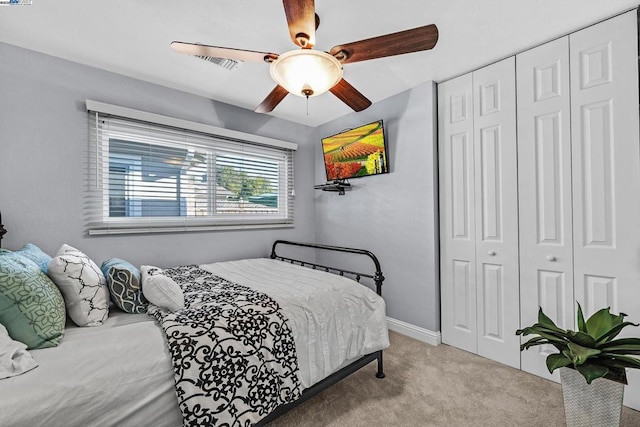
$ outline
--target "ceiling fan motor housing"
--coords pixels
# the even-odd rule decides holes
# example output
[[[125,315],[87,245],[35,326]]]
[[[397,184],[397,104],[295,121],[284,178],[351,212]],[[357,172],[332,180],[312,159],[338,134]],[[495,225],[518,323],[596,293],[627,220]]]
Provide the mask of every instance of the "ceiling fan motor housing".
[[[274,81],[291,93],[299,96],[308,97],[316,96],[326,92],[336,85],[342,79],[343,71],[341,63],[331,55],[325,52],[308,49],[301,49],[287,52],[281,55],[270,64],[270,73]]]

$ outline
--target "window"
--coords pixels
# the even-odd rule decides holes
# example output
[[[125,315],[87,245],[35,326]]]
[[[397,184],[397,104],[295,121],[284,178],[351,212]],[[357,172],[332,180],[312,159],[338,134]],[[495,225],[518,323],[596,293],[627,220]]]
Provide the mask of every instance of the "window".
[[[294,144],[241,133],[110,105],[87,101],[91,125],[87,203],[89,234],[167,232],[238,228],[257,228],[294,226],[293,156]]]

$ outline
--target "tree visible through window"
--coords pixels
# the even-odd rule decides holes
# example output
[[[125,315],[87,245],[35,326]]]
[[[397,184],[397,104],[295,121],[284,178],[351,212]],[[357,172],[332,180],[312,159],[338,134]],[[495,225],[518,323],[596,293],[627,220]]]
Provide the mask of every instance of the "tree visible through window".
[[[279,167],[278,163],[257,159],[244,158],[233,156],[216,156],[216,181],[218,186],[231,193],[227,195],[225,200],[227,207],[231,201],[235,201],[246,210],[248,209],[258,211],[273,210],[278,208],[278,187]]]

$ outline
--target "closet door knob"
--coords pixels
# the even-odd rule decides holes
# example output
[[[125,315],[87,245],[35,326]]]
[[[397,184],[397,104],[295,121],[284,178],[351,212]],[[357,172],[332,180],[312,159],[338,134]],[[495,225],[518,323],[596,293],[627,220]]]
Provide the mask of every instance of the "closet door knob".
[[[492,250],[490,250],[489,252],[488,250],[488,255],[491,256],[495,256],[496,254],[496,252]]]
[[[549,261],[552,262],[558,261],[557,260],[557,258],[555,256],[549,255],[545,258]]]

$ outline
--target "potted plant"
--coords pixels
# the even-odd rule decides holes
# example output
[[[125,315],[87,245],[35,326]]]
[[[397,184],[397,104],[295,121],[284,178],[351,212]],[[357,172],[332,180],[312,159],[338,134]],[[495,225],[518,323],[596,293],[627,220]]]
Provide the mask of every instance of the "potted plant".
[[[628,355],[640,355],[640,338],[616,338],[625,327],[639,325],[624,321],[625,313],[615,315],[610,313],[610,308],[600,309],[585,321],[580,303],[578,305],[577,321],[578,331],[560,329],[540,308],[538,315],[538,322],[531,326],[516,331],[517,335],[537,335],[521,345],[521,351],[540,345],[551,345],[559,352],[548,355],[546,362],[547,368],[551,373],[560,368],[560,372],[567,425],[571,426],[578,425],[619,425],[624,387],[627,383],[625,368],[640,368],[640,360]]]

